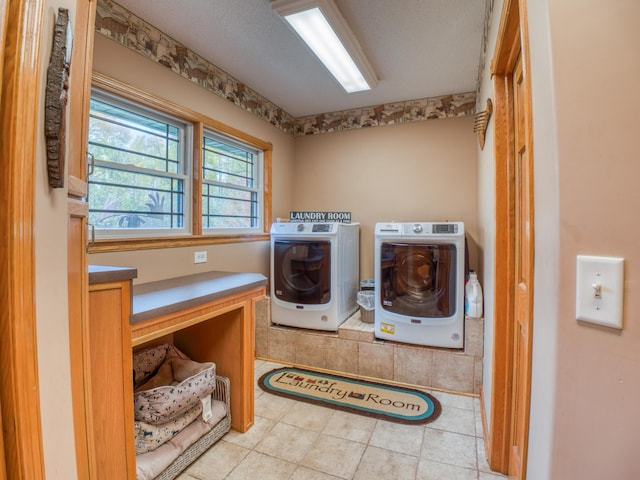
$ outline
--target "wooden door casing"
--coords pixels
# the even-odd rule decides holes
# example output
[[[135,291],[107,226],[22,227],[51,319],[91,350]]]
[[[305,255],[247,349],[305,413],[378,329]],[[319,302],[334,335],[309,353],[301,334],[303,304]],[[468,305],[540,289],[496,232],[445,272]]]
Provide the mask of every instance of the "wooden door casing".
[[[88,241],[87,232],[88,206],[86,202],[87,190],[87,143],[92,66],[94,29],[96,6],[96,0],[79,0],[76,4],[74,28],[74,42],[71,65],[68,114],[68,152],[67,190],[68,229],[67,238],[68,262],[69,334],[71,379],[76,453],[76,467],[79,478],[99,478],[96,454],[96,443],[93,417],[90,339],[88,301],[89,293],[86,250]]]
[[[509,476],[518,479],[525,478],[527,454],[530,393],[532,301],[533,259],[533,217],[532,178],[533,174],[527,139],[527,123],[525,102],[526,92],[521,57],[519,57],[514,68],[512,79],[514,95],[514,129],[515,139],[514,146],[515,170],[514,174],[515,208],[515,273],[514,282],[515,294],[513,338],[513,382],[511,432],[511,449],[509,463]]]
[[[0,4],[0,51],[4,52],[5,36],[6,23],[8,19],[8,5],[6,1],[2,1]],[[2,415],[0,415],[0,480],[6,480],[6,468],[4,452],[4,447],[2,421]],[[2,77],[4,63],[0,61],[0,92],[2,92],[2,83],[3,75]],[[2,410],[0,401],[0,403],[0,413]]]
[[[2,3],[2,43],[3,49],[0,112],[0,127],[3,133],[0,148],[3,170],[0,176],[0,231],[2,248],[0,248],[0,331],[2,338],[0,353],[0,399],[6,477],[13,479],[44,479],[44,459],[42,441],[38,372],[35,296],[35,230],[34,226],[35,174],[39,128],[41,44],[44,4],[43,0],[16,0]]]
[[[532,334],[532,296],[533,262],[533,193],[532,182],[533,150],[529,52],[526,13],[526,0],[504,0],[494,54],[491,64],[494,92],[494,147],[496,178],[496,207],[495,244],[493,376],[491,396],[491,415],[486,436],[486,448],[489,465],[493,470],[512,474],[512,478],[525,478],[528,439]]]

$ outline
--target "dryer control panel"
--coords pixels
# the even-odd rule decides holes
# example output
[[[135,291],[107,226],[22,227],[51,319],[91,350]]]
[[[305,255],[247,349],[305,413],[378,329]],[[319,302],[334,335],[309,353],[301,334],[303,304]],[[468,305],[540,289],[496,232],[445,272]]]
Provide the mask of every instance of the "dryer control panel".
[[[432,234],[458,234],[458,223],[445,223],[441,224],[440,223],[436,224],[432,224]]]
[[[459,236],[464,234],[464,222],[396,222],[390,222],[388,223],[377,223],[375,227],[375,235],[381,237],[411,237],[434,236]]]
[[[312,231],[313,232],[327,233],[332,231],[334,224],[313,224]]]
[[[336,234],[339,228],[344,228],[343,225],[359,225],[334,222],[319,223],[309,222],[277,222],[272,225],[271,230],[271,234],[280,235],[305,235],[314,234],[323,235]]]

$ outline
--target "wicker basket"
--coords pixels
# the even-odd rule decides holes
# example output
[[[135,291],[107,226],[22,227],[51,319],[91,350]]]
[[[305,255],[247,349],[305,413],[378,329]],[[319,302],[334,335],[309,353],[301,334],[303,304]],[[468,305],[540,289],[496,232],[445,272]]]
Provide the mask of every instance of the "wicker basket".
[[[228,378],[218,375],[216,378],[217,385],[213,397],[217,400],[225,402],[227,407],[227,416],[218,422],[215,427],[190,446],[178,457],[162,472],[157,476],[155,480],[171,480],[175,478],[201,455],[230,430],[231,417],[230,412],[230,382]]]

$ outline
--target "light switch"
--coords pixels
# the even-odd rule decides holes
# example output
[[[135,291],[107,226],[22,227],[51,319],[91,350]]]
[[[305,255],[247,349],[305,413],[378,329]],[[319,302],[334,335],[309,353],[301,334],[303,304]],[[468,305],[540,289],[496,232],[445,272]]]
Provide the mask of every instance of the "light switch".
[[[576,287],[576,319],[583,321],[620,329],[622,328],[623,316],[624,258],[603,257],[578,255],[577,260]]]

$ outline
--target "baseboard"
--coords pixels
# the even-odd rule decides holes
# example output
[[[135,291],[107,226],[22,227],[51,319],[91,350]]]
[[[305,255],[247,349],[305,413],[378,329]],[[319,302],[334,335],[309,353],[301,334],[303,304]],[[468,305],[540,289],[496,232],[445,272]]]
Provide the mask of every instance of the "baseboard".
[[[485,453],[487,460],[491,457],[490,452],[491,446],[490,437],[490,433],[487,424],[484,396],[483,389],[484,388],[480,387],[480,404],[484,443]]]

